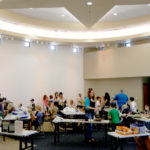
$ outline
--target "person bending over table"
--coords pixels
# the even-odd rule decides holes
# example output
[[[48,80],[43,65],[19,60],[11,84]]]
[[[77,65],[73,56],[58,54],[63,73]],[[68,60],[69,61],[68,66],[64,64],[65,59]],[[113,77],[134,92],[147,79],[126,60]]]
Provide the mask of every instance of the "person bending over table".
[[[108,120],[109,118],[112,122],[112,130],[115,131],[117,125],[120,125],[120,114],[118,110],[116,108],[116,103],[111,103],[110,105],[112,109],[109,111],[108,116]]]
[[[124,92],[123,94],[123,90],[120,90],[120,93],[116,95],[113,99],[117,101],[119,108],[120,111],[122,107],[122,106],[127,103],[128,99],[128,97]]]
[[[98,109],[95,108],[95,95],[93,89],[89,89],[88,92],[88,97],[85,98],[85,117],[88,122],[89,119],[93,119],[94,117],[94,111]],[[95,141],[95,140],[92,135],[93,128],[93,124],[91,123],[87,125],[86,129],[85,140],[90,143],[91,142]]]

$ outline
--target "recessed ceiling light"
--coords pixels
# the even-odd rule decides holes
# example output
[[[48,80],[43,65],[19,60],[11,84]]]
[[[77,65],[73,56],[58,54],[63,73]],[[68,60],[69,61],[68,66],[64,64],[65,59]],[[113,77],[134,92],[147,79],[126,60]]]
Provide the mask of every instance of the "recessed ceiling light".
[[[78,47],[74,47],[73,49],[73,53],[79,53],[79,48]]]
[[[88,7],[89,6],[93,5],[93,2],[87,2]]]
[[[113,13],[114,17],[115,16],[119,15],[117,13]]]

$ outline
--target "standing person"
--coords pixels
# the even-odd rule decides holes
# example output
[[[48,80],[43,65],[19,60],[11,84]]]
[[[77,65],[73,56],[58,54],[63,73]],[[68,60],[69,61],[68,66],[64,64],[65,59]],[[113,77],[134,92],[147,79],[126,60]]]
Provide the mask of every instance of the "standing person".
[[[89,89],[88,91],[88,95],[85,99],[85,115],[87,122],[89,119],[93,119],[94,117],[94,111],[98,109],[95,108],[95,95],[93,89]],[[91,143],[89,142],[95,141],[95,140],[92,135],[93,128],[93,124],[91,123],[87,125],[86,131],[85,138],[87,141],[87,142]]]
[[[104,98],[105,102],[105,106],[109,106],[110,104],[110,96],[108,92],[106,92]]]
[[[49,100],[47,95],[44,95],[43,98],[43,107],[45,114],[48,110],[48,106]]]
[[[59,109],[62,110],[66,107],[67,102],[65,98],[64,97],[62,92],[59,93],[59,98],[58,102],[59,106]]]
[[[123,90],[120,90],[120,93],[115,96],[114,99],[115,100],[117,101],[119,108],[120,111],[122,107],[122,105],[126,104],[128,100],[128,96],[124,93],[123,94]]]
[[[35,104],[34,99],[31,99],[30,102],[31,102],[30,107],[32,111],[35,111]]]
[[[4,113],[3,104],[3,100],[4,99],[0,98],[0,117],[4,118]]]
[[[80,93],[78,94],[77,103],[78,101],[77,105],[82,106],[84,105],[84,100],[83,102],[82,94]]]
[[[115,127],[120,124],[120,114],[118,110],[116,108],[116,103],[111,103],[110,105],[112,109],[109,111],[108,115],[108,119],[110,119],[112,123],[112,129],[113,131],[117,128]]]
[[[49,101],[53,101],[54,99],[53,100],[53,95],[50,95],[49,97]]]
[[[137,113],[137,105],[135,101],[134,102],[134,97],[130,97],[130,105],[129,103],[130,107],[130,111],[133,113]]]
[[[54,101],[57,102],[58,102],[59,98],[59,93],[56,91],[54,94]]]

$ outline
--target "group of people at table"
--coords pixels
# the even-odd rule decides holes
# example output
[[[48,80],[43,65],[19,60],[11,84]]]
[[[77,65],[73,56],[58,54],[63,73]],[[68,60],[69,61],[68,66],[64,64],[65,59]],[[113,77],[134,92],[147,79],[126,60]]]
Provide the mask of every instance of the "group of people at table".
[[[38,126],[42,124],[44,115],[49,114],[51,122],[55,117],[56,117],[58,113],[66,107],[77,109],[75,110],[80,109],[80,110],[85,112],[85,119],[88,120],[94,119],[94,116],[98,116],[102,117],[102,113],[105,109],[106,107],[108,108],[109,107],[110,108],[108,112],[108,119],[110,119],[113,125],[112,128],[114,130],[116,126],[120,124],[120,120],[121,116],[120,114],[125,114],[124,125],[129,126],[132,121],[128,117],[130,113],[134,114],[138,112],[138,108],[133,96],[128,99],[128,96],[121,89],[120,93],[111,98],[108,92],[105,93],[105,96],[101,97],[99,96],[95,97],[94,89],[90,88],[89,87],[86,98],[82,98],[82,94],[79,94],[77,98],[77,104],[75,104],[74,100],[70,100],[69,103],[64,97],[62,92],[55,92],[54,95],[55,96],[51,95],[49,97],[46,95],[43,96],[43,111],[41,111],[41,107],[40,106],[35,104],[35,100],[33,99],[30,100],[31,104],[30,105],[27,109],[21,104],[20,104],[18,109],[24,111],[28,111],[31,115],[32,121],[32,125],[34,125],[36,129]],[[15,109],[13,102],[7,101],[6,98],[0,98],[0,114],[3,118],[8,115],[6,114],[12,113]],[[92,135],[93,125],[89,123],[89,127],[87,129],[87,142],[91,142],[95,141],[95,140]],[[150,112],[149,105],[145,105],[145,109],[144,109],[143,113],[148,114],[150,114]]]

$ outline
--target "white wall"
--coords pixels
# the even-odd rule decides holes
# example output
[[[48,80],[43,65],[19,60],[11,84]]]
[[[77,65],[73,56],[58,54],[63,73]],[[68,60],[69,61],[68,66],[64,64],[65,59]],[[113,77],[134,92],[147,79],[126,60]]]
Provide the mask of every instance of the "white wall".
[[[150,62],[150,44],[140,44],[142,45],[138,45],[128,48],[113,48],[108,50],[85,53],[84,58],[84,78],[87,79],[91,79],[110,78],[131,77],[139,77],[150,76],[150,68],[149,70]]]
[[[85,80],[85,95],[87,92],[88,88],[93,88],[96,93],[97,96],[104,96],[105,92],[108,92],[112,98],[114,96],[121,91],[122,88],[126,94],[130,97],[134,97],[136,102],[137,102],[138,106],[138,107],[141,111],[143,107],[143,79],[139,77],[140,78],[125,78],[107,79],[101,79],[89,80]]]
[[[82,94],[84,90],[83,73],[83,53],[81,50],[79,54],[73,54],[70,46],[58,46],[56,51],[52,51],[48,50],[48,45],[32,44],[30,48],[24,48],[24,41],[17,41],[3,40],[0,46],[0,92],[2,96],[6,96],[9,100],[14,101],[15,105],[17,105],[22,102],[24,105],[28,105],[31,98],[35,98],[37,104],[42,104],[42,97],[45,93],[46,95],[52,94],[56,91],[63,91],[64,95],[68,100],[72,98],[76,99],[77,95],[80,91]]]

